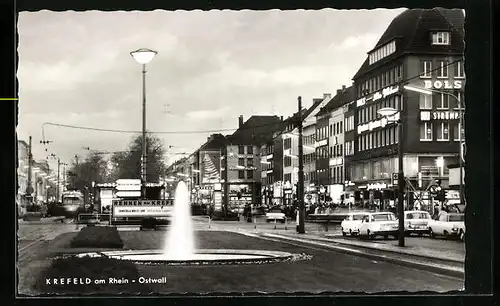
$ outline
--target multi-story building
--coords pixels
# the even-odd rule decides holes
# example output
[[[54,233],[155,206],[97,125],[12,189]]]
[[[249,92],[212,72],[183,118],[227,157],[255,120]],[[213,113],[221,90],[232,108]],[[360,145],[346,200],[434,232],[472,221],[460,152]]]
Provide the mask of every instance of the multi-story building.
[[[262,199],[261,194],[261,145],[270,141],[274,132],[279,129],[282,124],[281,118],[277,116],[252,116],[244,123],[243,116],[239,116],[239,129],[232,134],[226,137],[226,145],[222,153],[223,166],[222,169],[222,175],[224,182],[224,189],[228,192],[225,195],[227,198],[228,209],[236,209],[240,208],[246,204],[260,204]]]
[[[196,193],[195,195],[196,203],[207,204],[212,203],[214,189],[217,185],[222,183],[222,171],[221,162],[222,152],[226,145],[226,139],[224,135],[220,134],[213,134],[208,137],[206,142],[197,150],[197,163],[195,166],[195,173],[194,177]]]
[[[318,162],[320,193],[324,200],[328,200],[337,203],[343,202],[345,175],[344,155],[346,144],[344,139],[345,119],[346,105],[354,100],[354,87],[350,87],[342,86],[342,89],[337,90],[337,94],[330,101],[317,115],[317,120],[320,122],[321,128],[318,133],[323,142],[318,144],[323,154]],[[325,148],[327,151],[325,157]]]
[[[422,192],[436,179],[441,179],[444,188],[448,187],[448,164],[456,164],[458,159],[459,139],[463,139],[463,128],[459,125],[463,112],[463,93],[465,78],[463,62],[464,40],[464,15],[462,9],[408,9],[393,20],[354,77],[356,96],[355,124],[356,128],[355,154],[349,158],[349,167],[350,189],[355,192],[355,197],[358,202],[369,202],[383,208],[394,199],[394,188],[391,175],[398,172],[397,154],[398,146],[398,130],[395,121],[401,118],[403,123],[403,146],[404,171],[407,181],[408,191],[413,191],[409,205],[416,197],[422,205]],[[386,107],[394,108],[399,111],[391,118],[382,117],[377,110]],[[418,92],[404,89],[402,85],[410,85],[415,88],[420,88]]]
[[[314,150],[315,137],[316,115],[331,99],[331,93],[324,93],[322,98],[314,98],[312,105],[308,108],[304,108],[302,112],[303,140],[303,145],[304,185],[304,192],[306,203],[316,203],[317,195],[315,185],[311,185],[311,173],[315,171],[316,167],[311,165],[315,163],[315,148]],[[283,163],[284,174],[283,179],[283,189],[285,204],[291,204],[297,193],[296,187],[298,182],[298,168],[299,164],[298,153],[298,133],[297,120],[298,114],[294,114],[290,119],[290,123],[287,127],[282,136],[283,140],[283,148],[284,152]]]
[[[28,180],[28,166],[29,160],[28,153],[29,155],[28,148],[28,144],[22,140],[18,140],[18,158],[17,181],[18,188],[17,193],[17,201],[19,205],[25,202],[24,196],[26,192]]]

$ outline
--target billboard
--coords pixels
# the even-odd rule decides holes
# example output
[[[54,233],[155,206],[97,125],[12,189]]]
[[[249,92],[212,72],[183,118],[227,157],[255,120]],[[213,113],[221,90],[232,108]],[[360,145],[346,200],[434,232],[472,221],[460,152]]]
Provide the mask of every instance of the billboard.
[[[221,178],[220,175],[221,160],[221,156],[220,151],[200,151],[200,169],[201,183],[204,184],[215,183],[219,183]]]
[[[113,217],[166,217],[171,216],[173,207],[169,201],[165,200],[113,200],[112,202],[113,210],[112,208]]]

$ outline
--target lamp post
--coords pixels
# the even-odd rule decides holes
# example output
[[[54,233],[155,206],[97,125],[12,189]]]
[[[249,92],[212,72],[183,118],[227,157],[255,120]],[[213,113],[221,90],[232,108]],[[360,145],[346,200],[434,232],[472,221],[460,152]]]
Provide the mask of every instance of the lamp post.
[[[421,93],[427,95],[432,95],[433,92],[444,94],[453,97],[458,102],[459,110],[459,129],[458,133],[459,151],[459,192],[460,204],[464,203],[463,198],[463,174],[464,150],[463,143],[464,139],[462,138],[463,120],[463,112],[464,108],[462,106],[462,102],[459,97],[451,93],[443,91],[438,90],[426,89],[405,85],[403,88],[410,91]]]
[[[142,145],[141,168],[141,179],[144,186],[147,179],[146,167],[147,163],[146,137],[146,65],[153,59],[157,52],[149,49],[142,48],[137,50],[130,52],[131,56],[140,64],[142,65],[142,129]],[[143,190],[143,199],[146,196],[145,187]]]
[[[399,112],[399,118],[395,118],[398,112],[399,111],[393,108],[388,107],[377,110],[377,113],[384,117],[389,121],[396,122],[398,126],[398,219],[399,223],[398,230],[398,244],[401,248],[405,246],[404,219],[404,183],[403,158],[403,123],[402,112]]]

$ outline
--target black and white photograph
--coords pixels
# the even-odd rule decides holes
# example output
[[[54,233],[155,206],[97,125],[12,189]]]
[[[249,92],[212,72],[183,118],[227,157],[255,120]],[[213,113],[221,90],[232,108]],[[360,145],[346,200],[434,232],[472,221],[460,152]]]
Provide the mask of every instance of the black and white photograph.
[[[460,292],[465,289],[466,233],[466,128],[465,10],[461,8],[402,8],[392,9],[244,10],[60,11],[21,11],[17,19],[19,102],[17,133],[17,297],[94,294],[115,295],[242,293],[309,293]]]

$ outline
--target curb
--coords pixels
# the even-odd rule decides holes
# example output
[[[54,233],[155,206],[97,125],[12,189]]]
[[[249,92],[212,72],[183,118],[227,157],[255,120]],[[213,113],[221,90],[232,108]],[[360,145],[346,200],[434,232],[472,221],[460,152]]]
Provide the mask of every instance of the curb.
[[[260,238],[265,239],[268,237],[282,240],[286,240],[309,244],[335,250],[343,253],[354,254],[357,256],[372,259],[381,260],[392,263],[408,267],[410,267],[428,271],[457,278],[464,278],[464,271],[465,270],[448,265],[438,264],[402,258],[397,258],[382,254],[367,253],[362,251],[349,248],[322,243],[315,241],[294,238],[272,234],[264,234],[264,237],[260,236]],[[385,251],[370,249],[382,253]],[[390,252],[385,253],[400,254],[402,253]]]
[[[366,249],[383,252],[398,254],[409,256],[414,256],[423,258],[427,259],[443,261],[451,262],[455,264],[464,264],[464,261],[459,260],[455,259],[449,259],[443,260],[442,258],[434,256],[426,255],[415,254],[410,252],[403,252],[395,250],[386,249],[382,249],[371,246],[364,245],[352,244],[346,242],[328,239],[328,238],[315,237],[311,237],[311,239],[320,241],[325,242],[327,242],[339,244],[346,246],[355,247]]]

